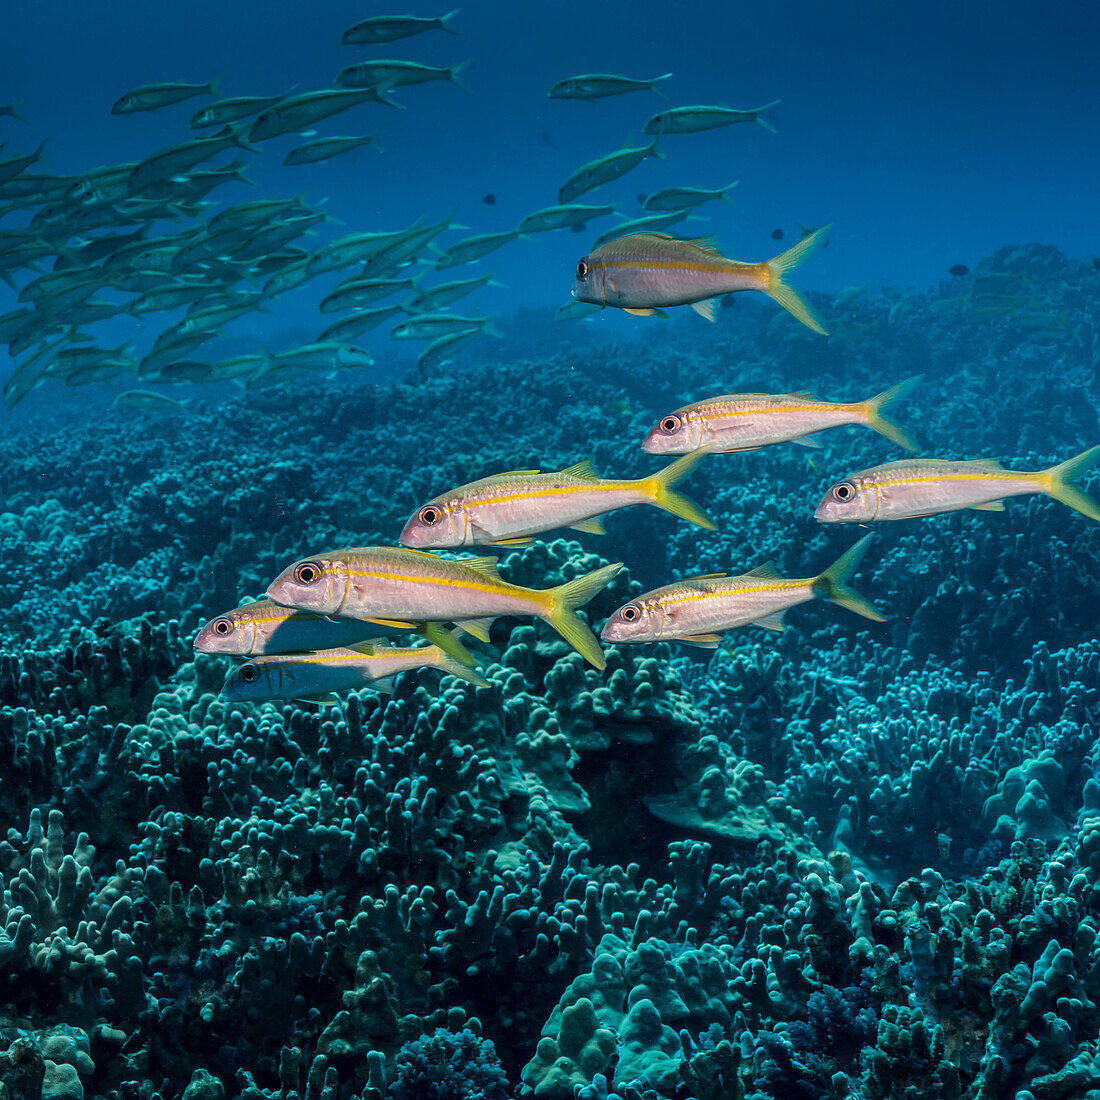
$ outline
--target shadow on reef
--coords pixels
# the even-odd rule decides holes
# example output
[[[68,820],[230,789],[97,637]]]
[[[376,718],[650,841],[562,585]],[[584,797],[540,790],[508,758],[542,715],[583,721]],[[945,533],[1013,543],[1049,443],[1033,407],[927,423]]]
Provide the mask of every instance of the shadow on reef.
[[[270,389],[153,432],[105,434],[100,424],[0,446],[0,474],[13,489],[0,523],[8,566],[0,578],[0,1087],[13,1097],[453,1098],[587,1100],[938,1096],[1069,1100],[1100,1094],[1094,1051],[1100,1032],[1100,646],[1095,639],[1100,529],[1044,500],[890,526],[877,532],[859,582],[890,619],[874,627],[823,604],[797,609],[781,637],[748,630],[708,657],[666,647],[611,647],[601,674],[540,625],[502,620],[480,651],[488,688],[410,674],[389,698],[363,691],[338,707],[230,704],[219,695],[227,660],[191,653],[193,630],[311,547],[388,542],[414,507],[437,489],[504,467],[559,467],[589,455],[601,471],[638,475],[654,465],[637,444],[657,414],[716,389],[814,388],[824,396],[861,398],[920,370],[927,378],[909,406],[931,450],[1047,464],[1097,440],[1099,276],[1045,248],[1004,249],[984,269],[1025,275],[1032,309],[1067,318],[1041,327],[979,316],[957,292],[881,292],[815,302],[836,335],[822,344],[757,310],[724,311],[713,328],[665,325],[644,344],[601,345],[556,329],[551,356],[507,337],[502,360],[380,389]],[[586,610],[594,624],[643,588],[689,573],[740,570],[771,558],[789,576],[831,562],[847,540],[814,525],[811,509],[832,476],[889,458],[887,442],[854,431],[831,433],[820,453],[788,447],[706,460],[689,488],[721,521],[718,534],[699,533],[641,508],[610,519],[607,537],[533,545],[502,560],[505,578],[543,588],[620,557],[631,566]],[[496,411],[471,430],[470,403]]]

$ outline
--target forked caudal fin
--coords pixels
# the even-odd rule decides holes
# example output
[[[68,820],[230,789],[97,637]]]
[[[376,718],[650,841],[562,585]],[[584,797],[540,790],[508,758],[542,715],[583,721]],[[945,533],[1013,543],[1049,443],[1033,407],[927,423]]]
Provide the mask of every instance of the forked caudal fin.
[[[477,686],[483,687],[488,686],[488,681],[478,673],[476,669],[471,668],[436,647],[429,647],[435,649],[433,665],[445,673]]]
[[[676,491],[673,487],[688,476],[706,452],[700,449],[679,458],[653,476],[645,480],[646,485],[652,489],[652,504],[692,523],[709,530],[716,530],[717,526],[714,520],[692,500],[684,494]]]
[[[429,642],[454,659],[468,666],[472,666],[476,663],[473,656],[468,650],[449,629],[437,622],[425,622],[418,627],[417,632]]]
[[[918,449],[916,443],[907,432],[883,414],[884,410],[907,395],[922,379],[923,375],[916,375],[886,390],[865,402],[868,426],[903,448],[914,451]]]
[[[589,628],[576,614],[576,610],[588,602],[609,583],[622,568],[622,563],[614,563],[572,580],[549,591],[551,605],[543,618],[575,649],[594,667],[601,670],[606,667],[606,659],[596,637]]]
[[[813,589],[816,595],[836,603],[868,619],[879,622],[885,621],[885,617],[875,609],[869,601],[848,586],[847,582],[858,566],[873,536],[869,534],[865,536],[847,551],[831,566],[812,581]]]
[[[1047,483],[1045,491],[1051,496],[1094,521],[1100,522],[1100,504],[1073,484],[1085,471],[1100,461],[1100,446],[1095,446],[1075,457],[1044,472],[1043,476]]]
[[[763,289],[769,296],[801,322],[814,331],[828,336],[827,329],[809,306],[801,297],[796,290],[785,282],[786,276],[827,243],[832,224],[820,228],[765,264],[767,285]]]

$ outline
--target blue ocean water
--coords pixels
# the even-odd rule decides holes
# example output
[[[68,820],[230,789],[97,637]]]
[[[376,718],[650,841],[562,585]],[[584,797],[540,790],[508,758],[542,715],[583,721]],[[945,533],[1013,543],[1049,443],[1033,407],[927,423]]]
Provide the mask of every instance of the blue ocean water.
[[[1100,1097],[1100,648],[1099,494],[1100,248],[1096,15],[1081,6],[961,5],[467,4],[439,27],[377,46],[340,44],[354,22],[398,12],[343,4],[200,3],[24,6],[6,13],[0,85],[0,338],[5,344],[0,483],[0,1090],[14,1098],[558,1098]],[[635,298],[669,316],[634,316],[612,306],[564,321],[580,259],[602,271],[595,240],[667,187],[736,187],[667,230],[755,264],[830,224],[829,240],[788,276],[811,312],[809,327],[756,291]],[[293,96],[332,87],[344,66],[380,57],[455,69],[457,81],[379,82],[380,101],[158,175],[151,190],[122,168],[201,134],[187,123],[213,96],[113,115],[117,98],[145,84],[218,81],[216,96]],[[470,264],[436,268],[438,257],[467,236],[512,231],[586,162],[643,142],[646,119],[682,105],[764,108],[766,121],[658,137],[655,156],[576,201],[616,207],[581,230],[528,233]],[[359,265],[342,259],[286,291],[259,293],[345,235],[404,231],[418,223],[441,227],[383,274],[423,286],[490,275],[494,281],[445,306],[422,340],[393,339],[396,325],[423,323],[406,287],[337,312],[318,307]],[[730,392],[808,417],[747,444],[721,443],[659,488],[661,424]],[[659,506],[608,507],[604,535],[573,514],[498,530],[453,488],[509,470],[508,499],[590,492],[591,468]],[[674,629],[673,614],[754,569],[746,584],[793,592],[782,624],[771,604]],[[547,97],[555,82],[586,72],[666,79],[652,89],[590,101]],[[269,588],[303,635],[261,654],[255,607]],[[399,567],[437,577],[432,595],[369,605],[370,585]],[[305,167],[282,164],[290,149],[326,136],[370,134],[378,143]],[[400,304],[383,322],[293,360],[335,321]],[[817,508],[873,498],[879,514],[823,524]],[[212,232],[226,209],[275,200],[242,231]],[[451,347],[431,344],[454,315],[492,324]],[[239,157],[242,174],[191,205],[190,187]],[[167,309],[134,308],[138,295],[171,285],[189,300]],[[243,306],[188,342],[198,314],[221,302]],[[862,403],[912,378],[882,423]],[[548,490],[530,471],[563,471],[587,459],[592,467]],[[933,480],[941,496],[907,504],[891,490]],[[856,408],[839,428],[802,393]],[[980,467],[910,464],[992,458],[1030,481]],[[439,541],[443,510],[466,523],[464,540]],[[371,661],[406,662],[389,686]],[[311,211],[309,232],[274,234]]]

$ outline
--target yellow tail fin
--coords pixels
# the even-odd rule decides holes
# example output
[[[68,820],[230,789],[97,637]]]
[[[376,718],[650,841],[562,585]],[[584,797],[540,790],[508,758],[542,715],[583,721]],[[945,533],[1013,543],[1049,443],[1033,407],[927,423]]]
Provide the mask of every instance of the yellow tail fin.
[[[1045,476],[1047,483],[1046,492],[1051,496],[1091,519],[1100,522],[1100,504],[1073,484],[1084,472],[1100,460],[1100,446],[1095,446],[1077,456],[1046,471]]]
[[[830,567],[813,580],[812,585],[816,595],[836,603],[870,620],[881,622],[885,621],[885,617],[875,609],[869,601],[846,584],[858,566],[873,536],[868,533],[847,551]]]
[[[832,224],[820,228],[765,264],[767,271],[767,285],[763,291],[802,323],[814,331],[828,336],[826,328],[798,292],[784,281],[787,274],[799,266],[827,242]]]
[[[912,437],[899,426],[883,414],[883,410],[904,397],[922,380],[923,375],[917,375],[897,384],[865,402],[868,426],[905,449],[916,451],[918,447]]]
[[[674,486],[688,476],[706,452],[700,449],[679,458],[644,482],[652,489],[654,505],[694,524],[710,530],[717,530],[717,525],[709,515],[687,496],[674,490]]]
[[[614,563],[572,580],[550,591],[551,605],[545,617],[546,621],[576,650],[593,666],[601,670],[606,667],[606,659],[596,637],[575,612],[606,586],[622,568],[622,563]]]
[[[438,622],[425,622],[418,625],[416,632],[444,652],[467,666],[472,666],[476,663],[474,657],[452,632]]]

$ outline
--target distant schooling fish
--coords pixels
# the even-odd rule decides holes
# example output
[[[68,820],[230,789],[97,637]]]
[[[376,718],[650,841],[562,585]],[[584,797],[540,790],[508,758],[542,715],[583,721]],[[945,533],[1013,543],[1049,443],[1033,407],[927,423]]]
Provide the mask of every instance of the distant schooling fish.
[[[828,523],[862,523],[916,518],[971,508],[989,511],[1002,511],[1004,498],[1035,493],[1047,494],[1093,520],[1100,521],[1100,505],[1072,483],[1100,459],[1100,447],[1094,447],[1071,459],[1041,472],[1008,471],[992,459],[968,460],[911,459],[878,466],[855,474],[832,485],[814,514],[817,520]]]
[[[658,91],[658,85],[672,76],[671,72],[658,77],[649,79],[638,79],[612,74],[584,74],[568,78],[553,85],[548,93],[548,98],[567,99],[578,99],[592,101],[601,98],[639,91]]]
[[[231,701],[261,702],[273,699],[292,700],[328,700],[341,693],[365,687],[381,691],[393,691],[393,677],[403,672],[424,668],[434,668],[479,686],[487,686],[487,680],[435,646],[412,648],[364,645],[297,654],[257,656],[233,669],[226,680],[223,692]]]
[[[827,334],[825,327],[795,290],[784,281],[786,276],[826,243],[831,226],[826,225],[771,260],[759,263],[738,262],[722,256],[709,239],[685,240],[657,233],[639,233],[613,240],[589,253],[578,262],[572,292],[576,300],[620,308],[633,315],[648,316],[663,306],[689,305],[708,320],[714,320],[716,299],[725,294],[747,290],[761,290],[816,333]]]
[[[716,648],[723,632],[752,624],[776,630],[784,630],[783,615],[790,608],[818,597],[835,602],[873,621],[884,621],[884,617],[864,598],[846,584],[864,555],[872,535],[864,536],[829,568],[814,578],[781,579],[770,562],[742,575],[709,574],[686,579],[646,593],[613,612],[602,632],[603,641],[619,643],[648,642],[677,640],[704,648]]]
[[[440,17],[390,16],[377,16],[369,17],[349,27],[341,36],[341,43],[347,45],[380,45],[423,33],[435,29],[439,29],[453,35],[459,34],[449,24],[459,9],[455,9]]]
[[[212,95],[216,93],[217,79],[203,84],[167,83],[145,85],[126,93],[117,99],[110,110],[112,114],[127,114],[154,110],[178,103],[198,95],[207,94]]]
[[[581,195],[602,185],[617,179],[649,157],[664,159],[664,154],[657,150],[657,138],[647,145],[638,147],[624,147],[612,153],[586,163],[572,173],[558,191],[558,204],[569,204]]]
[[[295,653],[352,646],[390,635],[416,633],[465,664],[473,665],[474,658],[452,633],[437,622],[425,622],[393,627],[351,619],[340,619],[281,606],[268,598],[235,608],[206,622],[195,638],[194,645],[199,652],[248,656]]]
[[[268,588],[267,595],[280,604],[314,612],[386,623],[432,621],[452,622],[479,637],[486,637],[484,620],[504,615],[533,615],[548,623],[593,666],[603,670],[607,662],[593,633],[575,612],[606,586],[622,568],[622,562],[606,566],[550,589],[536,590],[507,583],[496,572],[496,558],[449,560],[415,550],[379,546],[336,550],[296,562],[283,571]]]
[[[761,107],[752,109],[737,109],[721,106],[687,106],[675,108],[656,114],[646,122],[642,132],[648,135],[679,134],[692,133],[747,122],[755,122],[773,133],[776,129],[766,114],[781,101],[775,100]]]
[[[882,414],[883,410],[909,393],[922,376],[914,376],[865,401],[849,403],[835,403],[819,400],[804,391],[781,394],[740,393],[721,396],[694,403],[661,417],[650,430],[642,445],[646,452],[654,454],[686,454],[699,448],[714,454],[748,450],[784,442],[811,442],[805,438],[825,429],[846,424],[865,425],[906,449],[915,450],[916,446],[906,432]]]
[[[715,522],[692,501],[672,488],[696,466],[702,455],[694,454],[683,457],[651,477],[625,480],[601,479],[587,460],[556,473],[543,473],[536,470],[514,471],[493,475],[443,493],[421,507],[408,521],[399,539],[403,546],[415,548],[438,548],[474,545],[522,545],[531,542],[531,536],[564,527],[602,535],[602,517],[611,511],[636,504],[651,504],[704,528],[716,530]]]

